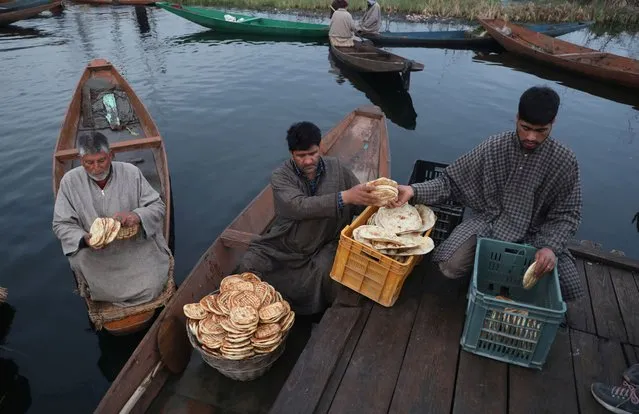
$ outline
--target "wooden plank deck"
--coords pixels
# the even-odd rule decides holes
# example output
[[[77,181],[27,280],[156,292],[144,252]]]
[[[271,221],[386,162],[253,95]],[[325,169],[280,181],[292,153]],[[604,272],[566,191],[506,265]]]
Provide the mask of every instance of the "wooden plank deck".
[[[579,258],[578,267],[588,292],[585,298],[569,305],[566,327],[561,327],[542,371],[507,364],[463,351],[460,345],[467,301],[468,280],[448,280],[426,260],[409,277],[396,304],[389,309],[356,295],[344,295],[339,303],[327,311],[312,333],[297,341],[268,374],[252,383],[226,381],[194,355],[188,369],[178,378],[174,378],[148,412],[257,413],[484,413],[536,414],[541,413],[607,413],[590,395],[590,384],[595,381],[620,383],[622,372],[628,365],[639,362],[639,273]]]

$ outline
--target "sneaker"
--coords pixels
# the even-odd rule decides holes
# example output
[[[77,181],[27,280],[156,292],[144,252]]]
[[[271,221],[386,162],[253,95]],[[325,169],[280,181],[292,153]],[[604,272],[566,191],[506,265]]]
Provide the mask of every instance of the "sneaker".
[[[623,374],[623,379],[627,382],[636,386],[637,387],[639,387],[639,364],[634,364],[625,370]]]
[[[591,392],[594,398],[604,407],[611,412],[619,414],[639,414],[639,391],[634,385],[624,382],[622,386],[612,386],[601,383],[593,383],[591,386]]]

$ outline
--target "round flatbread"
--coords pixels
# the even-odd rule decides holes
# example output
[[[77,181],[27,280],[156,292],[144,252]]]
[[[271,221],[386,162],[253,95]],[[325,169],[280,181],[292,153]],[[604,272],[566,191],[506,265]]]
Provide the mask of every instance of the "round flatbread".
[[[386,230],[394,234],[419,231],[422,226],[422,220],[416,208],[408,203],[402,206],[395,208],[391,208],[381,207],[378,211],[376,220],[378,224]]]
[[[245,282],[245,280],[239,275],[229,275],[222,279],[220,286],[220,292],[222,293],[231,290],[231,286],[236,283]]]
[[[92,224],[89,231],[91,235],[89,242],[90,246],[96,246],[97,244],[103,236],[104,230],[104,221],[100,218],[96,218]]]
[[[273,323],[277,321],[286,314],[286,308],[283,302],[278,301],[272,304],[262,307],[259,311],[259,317],[261,322],[268,323]]]
[[[281,332],[280,324],[275,323],[260,324],[257,329],[253,336],[257,340],[268,338],[276,335]]]
[[[405,256],[424,255],[430,252],[434,249],[434,241],[429,237],[422,237],[422,243],[418,247],[407,249],[398,249],[392,254],[398,256]]]
[[[377,226],[363,225],[353,230],[353,236],[355,240],[364,243],[364,239],[369,245],[371,241],[390,242],[398,244],[401,244],[401,240],[393,233],[381,227]]]
[[[112,219],[110,219],[111,223],[110,229],[105,241],[105,244],[108,244],[114,241],[121,227],[121,223],[119,221]]]
[[[535,260],[527,269],[523,277],[523,281],[522,283],[524,288],[526,289],[530,289],[536,284],[538,280],[535,276],[535,270],[537,262]]]
[[[208,316],[208,312],[198,303],[190,303],[183,306],[183,311],[186,316],[191,319],[200,320],[205,318]]]
[[[262,281],[261,280],[258,276],[253,273],[247,272],[240,274],[243,280],[254,283],[258,283]]]
[[[385,177],[381,177],[374,180],[368,182],[367,185],[378,186],[382,185],[389,186],[396,188],[398,187],[398,183],[395,181],[391,179]]]
[[[259,320],[258,312],[254,307],[250,306],[239,306],[231,309],[229,318],[232,323],[237,327],[251,326],[257,324]]]
[[[413,207],[415,207],[422,221],[422,225],[419,230],[420,234],[430,229],[435,225],[436,221],[436,216],[433,210],[427,206],[420,204],[418,204]]]

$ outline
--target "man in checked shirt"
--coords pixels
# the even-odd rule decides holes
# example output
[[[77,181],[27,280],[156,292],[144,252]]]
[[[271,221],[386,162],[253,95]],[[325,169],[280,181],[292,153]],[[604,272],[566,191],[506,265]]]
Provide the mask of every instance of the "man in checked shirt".
[[[576,232],[581,221],[582,197],[578,162],[573,152],[550,136],[558,110],[560,99],[556,92],[546,87],[531,87],[520,98],[515,130],[492,136],[448,166],[440,177],[426,182],[399,187],[399,197],[394,206],[400,206],[409,201],[413,203],[436,204],[453,199],[476,213],[456,227],[449,237],[436,248],[431,259],[438,264],[443,274],[450,278],[464,277],[472,273],[477,237],[487,237],[515,243],[525,243],[536,247],[537,278],[547,274],[557,265],[563,298],[568,301],[581,297],[584,293],[573,258],[565,245]]]

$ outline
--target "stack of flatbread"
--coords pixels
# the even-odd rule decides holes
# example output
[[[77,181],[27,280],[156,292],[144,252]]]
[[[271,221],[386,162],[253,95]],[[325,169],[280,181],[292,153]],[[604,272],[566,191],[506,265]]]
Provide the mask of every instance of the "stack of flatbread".
[[[184,305],[183,310],[187,318],[187,328],[197,339],[203,351],[214,356],[231,360],[242,360],[257,355],[267,354],[276,350],[294,323],[295,315],[287,301],[269,284],[252,273],[244,273],[225,277],[221,283],[219,292],[205,296],[199,302]]]
[[[94,221],[89,231],[91,237],[89,241],[89,245],[95,248],[101,248],[114,241],[121,227],[121,223],[113,218],[101,218],[97,217]]]
[[[399,262],[406,262],[410,256],[427,254],[435,248],[432,238],[422,235],[434,226],[436,217],[432,209],[424,205],[415,205],[406,204],[397,208],[390,208],[382,207],[370,217],[366,224],[354,229],[353,236],[355,240],[373,248]]]
[[[381,206],[386,206],[388,202],[397,200],[398,194],[398,183],[391,179],[385,177],[381,177],[377,179],[369,182],[368,181],[367,185],[375,187],[371,194],[377,198],[377,202],[373,205],[383,207]]]

